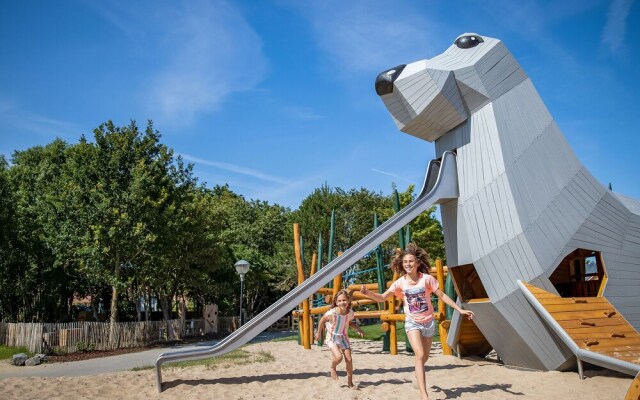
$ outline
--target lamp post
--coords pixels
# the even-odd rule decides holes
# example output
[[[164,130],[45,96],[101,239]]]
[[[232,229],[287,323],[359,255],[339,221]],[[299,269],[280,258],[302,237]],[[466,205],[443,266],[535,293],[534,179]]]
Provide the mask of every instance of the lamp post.
[[[242,318],[242,307],[243,291],[243,287],[244,275],[249,271],[250,267],[250,263],[245,260],[238,260],[234,265],[235,268],[240,277],[241,284],[240,297],[240,313],[239,324],[241,327],[243,323]]]

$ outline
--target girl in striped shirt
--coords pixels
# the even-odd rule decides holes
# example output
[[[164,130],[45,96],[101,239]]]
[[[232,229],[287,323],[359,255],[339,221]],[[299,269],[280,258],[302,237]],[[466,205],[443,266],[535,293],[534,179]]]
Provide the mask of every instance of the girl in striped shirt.
[[[351,299],[348,290],[340,290],[333,299],[332,306],[323,316],[318,323],[318,328],[315,335],[316,342],[320,339],[323,329],[326,328],[326,343],[330,350],[332,355],[330,373],[332,380],[338,380],[336,368],[344,357],[347,373],[347,384],[349,388],[353,388],[353,367],[352,356],[347,331],[350,326],[357,331],[361,338],[365,335],[360,328],[353,323],[354,317],[354,312],[351,308]]]

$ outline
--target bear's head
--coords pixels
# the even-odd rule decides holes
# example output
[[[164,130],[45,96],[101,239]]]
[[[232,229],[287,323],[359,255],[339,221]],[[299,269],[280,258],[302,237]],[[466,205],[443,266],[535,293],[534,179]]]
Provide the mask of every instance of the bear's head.
[[[457,38],[445,52],[431,59],[400,65],[379,74],[376,80],[376,91],[383,101],[401,131],[429,141],[434,141],[467,120],[472,113],[507,92],[527,78],[519,64],[500,40],[471,33],[465,33]]]

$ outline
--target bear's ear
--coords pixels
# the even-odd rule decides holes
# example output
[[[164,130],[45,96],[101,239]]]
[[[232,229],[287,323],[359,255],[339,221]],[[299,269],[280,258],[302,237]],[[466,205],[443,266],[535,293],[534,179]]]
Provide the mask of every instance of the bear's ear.
[[[456,39],[454,43],[458,48],[465,49],[472,48],[476,46],[484,41],[482,37],[476,34],[463,34]]]

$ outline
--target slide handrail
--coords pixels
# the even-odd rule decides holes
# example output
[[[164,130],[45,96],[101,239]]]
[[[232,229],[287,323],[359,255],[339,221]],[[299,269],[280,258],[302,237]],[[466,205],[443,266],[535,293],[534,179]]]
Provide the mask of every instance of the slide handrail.
[[[203,349],[195,349],[164,353],[159,356],[156,362],[157,389],[161,393],[162,387],[161,365],[168,362],[185,361],[208,358],[226,353],[243,345],[262,332],[283,316],[288,313],[306,298],[310,296],[336,276],[358,261],[369,252],[418,216],[432,205],[458,197],[458,189],[456,159],[455,153],[448,151],[442,155],[442,161],[432,160],[428,166],[423,187],[416,199],[382,224],[346,251],[277,301],[217,344]]]

